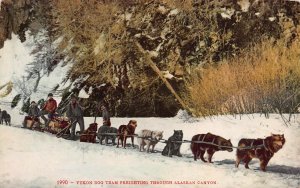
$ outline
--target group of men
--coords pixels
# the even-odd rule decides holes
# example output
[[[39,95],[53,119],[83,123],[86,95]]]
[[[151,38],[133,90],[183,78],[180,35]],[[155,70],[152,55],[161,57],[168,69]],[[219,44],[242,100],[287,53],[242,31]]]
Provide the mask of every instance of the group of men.
[[[37,103],[34,101],[31,102],[28,112],[28,116],[29,116],[38,121],[38,117],[40,117],[44,120],[45,124],[45,127],[48,127],[50,120],[53,118],[57,108],[57,103],[55,99],[53,99],[53,95],[54,94],[50,93],[48,94],[48,98],[46,102],[42,108],[41,111],[38,107]],[[26,117],[23,123],[23,127],[26,127]],[[44,116],[47,114],[48,114],[48,119]]]
[[[84,109],[78,102],[78,98],[74,95],[72,95],[71,98],[70,102],[66,107],[66,115],[69,119],[71,123],[71,134],[70,138],[71,140],[75,140],[75,132],[77,123],[79,124],[80,130],[80,134],[82,134],[85,129],[83,115],[84,117]],[[32,101],[27,115],[38,120],[38,117],[40,117],[44,120],[45,124],[45,127],[48,127],[51,120],[55,115],[57,107],[57,103],[55,99],[53,99],[53,94],[49,92],[48,97],[48,98],[45,104],[41,110],[38,107],[35,101]],[[100,105],[101,109],[103,118],[103,125],[107,126],[111,126],[110,120],[110,116],[108,111],[107,106],[104,102]],[[23,125],[25,128],[26,124],[25,119]],[[48,119],[44,116],[48,114]]]

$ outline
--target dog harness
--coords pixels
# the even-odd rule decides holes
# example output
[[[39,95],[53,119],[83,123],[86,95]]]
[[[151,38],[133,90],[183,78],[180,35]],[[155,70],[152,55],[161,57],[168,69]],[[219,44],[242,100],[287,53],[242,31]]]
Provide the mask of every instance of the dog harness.
[[[213,135],[214,137],[212,141],[209,143],[214,144],[215,144],[214,141],[215,143],[215,139],[218,137],[215,135]],[[204,134],[203,139],[202,137],[201,142],[205,142],[204,138],[205,139],[207,135],[208,134]],[[200,141],[201,136],[200,134],[197,140]],[[222,148],[222,146],[217,146],[219,147],[217,148],[221,150]]]

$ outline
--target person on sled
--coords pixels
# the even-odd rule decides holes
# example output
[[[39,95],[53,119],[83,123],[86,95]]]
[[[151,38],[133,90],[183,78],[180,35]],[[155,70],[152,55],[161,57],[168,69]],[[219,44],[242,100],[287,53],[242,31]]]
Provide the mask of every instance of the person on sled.
[[[103,126],[111,126],[110,116],[107,105],[106,103],[102,103],[101,106],[102,115],[103,119]]]
[[[23,122],[23,127],[26,128],[27,128],[27,120],[32,120],[32,124],[28,127],[32,127],[35,122],[38,122],[39,124],[39,120],[40,110],[37,105],[35,101],[32,101],[29,108],[28,115],[29,116],[25,116],[25,118]]]
[[[51,93],[48,94],[48,99],[45,104],[40,113],[41,118],[43,119],[45,123],[45,127],[48,127],[49,124],[51,119],[54,117],[55,112],[57,108],[57,103],[55,99],[53,99],[53,94]],[[48,120],[44,115],[48,114]]]
[[[66,114],[67,116],[70,120],[72,125],[71,126],[71,135],[70,139],[73,140],[75,140],[75,135],[76,125],[78,122],[80,129],[80,134],[82,134],[84,130],[84,124],[83,111],[83,107],[80,106],[77,100],[77,97],[72,95],[70,103],[67,106]]]

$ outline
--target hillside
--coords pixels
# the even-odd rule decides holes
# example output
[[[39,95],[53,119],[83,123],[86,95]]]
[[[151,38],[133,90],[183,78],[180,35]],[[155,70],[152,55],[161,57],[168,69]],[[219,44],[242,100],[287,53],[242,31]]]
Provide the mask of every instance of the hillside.
[[[99,1],[69,1],[4,0],[1,5],[0,28],[0,45],[4,54],[8,47],[3,41],[12,38],[16,47],[16,34],[23,44],[29,43],[31,47],[27,46],[27,59],[17,59],[17,63],[3,55],[0,58],[1,66],[27,64],[25,71],[14,80],[8,75],[0,86],[0,90],[3,100],[10,100],[20,94],[25,104],[30,99],[39,101],[42,97],[37,91],[57,93],[57,97],[64,101],[72,93],[83,96],[81,103],[87,107],[85,113],[88,117],[93,114],[95,103],[102,101],[109,103],[111,114],[115,116],[151,116],[170,117],[175,115],[179,109],[184,109],[197,116],[239,113],[260,113],[266,109],[268,113],[296,113],[300,101],[299,91],[297,58],[299,37],[300,10],[298,2],[284,0],[275,2],[265,0],[253,1],[249,0],[211,2],[203,0],[171,1]],[[277,67],[284,66],[286,72],[295,71],[292,77],[284,75],[280,78],[280,86],[271,83],[277,78],[259,81],[270,84],[265,88],[278,88],[267,91],[271,93],[280,92],[279,96],[261,95],[256,88],[251,91],[239,86],[236,91],[235,86],[239,76],[234,76],[236,81],[225,87],[234,89],[230,91],[218,91],[218,87],[208,89],[217,92],[213,93],[200,92],[201,99],[192,98],[195,80],[204,80],[205,71],[223,64],[243,60],[248,54],[249,66],[255,63],[251,57],[259,57],[260,67],[269,70],[273,70],[267,62],[281,60]],[[64,76],[57,79],[45,90],[39,80],[48,78],[54,69],[67,66]],[[266,44],[278,56],[271,60],[256,51]],[[285,65],[285,59],[280,56],[288,57],[292,54],[294,65]],[[201,101],[210,101],[207,96],[219,95],[221,99],[209,102],[212,106]],[[26,93],[17,92],[22,84],[28,85]],[[245,79],[252,78],[246,74],[254,70],[250,68],[243,73]],[[250,80],[242,80],[240,86],[246,85]],[[211,82],[217,87],[217,77]],[[251,100],[253,95],[262,96]],[[21,52],[9,49],[17,54]],[[233,75],[235,73],[229,72],[225,74]],[[202,87],[196,91],[204,91]],[[3,98],[8,93],[7,99]],[[1,67],[2,72],[6,69]],[[289,101],[283,99],[288,97]],[[290,49],[288,54],[286,49]],[[238,93],[236,97],[233,93]]]

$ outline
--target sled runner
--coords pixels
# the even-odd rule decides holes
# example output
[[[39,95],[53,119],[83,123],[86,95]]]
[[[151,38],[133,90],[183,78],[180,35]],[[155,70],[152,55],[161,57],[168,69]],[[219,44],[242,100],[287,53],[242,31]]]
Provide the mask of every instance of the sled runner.
[[[60,132],[56,133],[56,137],[58,138],[62,137],[66,139],[68,139],[71,135],[70,134],[70,130],[69,130],[72,125],[73,124],[69,123],[68,126],[67,126],[59,131]]]

